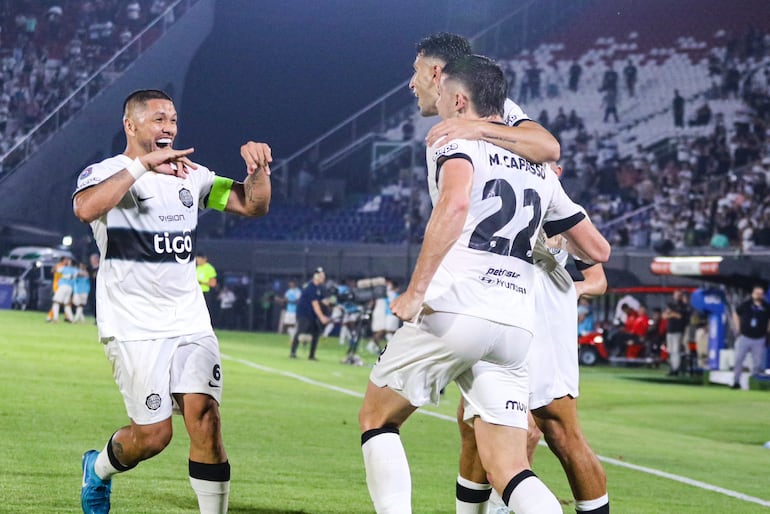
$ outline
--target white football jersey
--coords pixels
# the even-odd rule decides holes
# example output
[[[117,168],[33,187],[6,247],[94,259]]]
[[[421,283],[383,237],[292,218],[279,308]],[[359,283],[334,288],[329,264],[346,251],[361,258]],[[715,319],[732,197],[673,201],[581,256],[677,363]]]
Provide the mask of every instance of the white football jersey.
[[[96,297],[98,309],[97,321],[100,339],[112,337],[121,340],[141,340],[172,337],[211,330],[210,317],[196,275],[195,251],[196,231],[199,207],[203,208],[214,181],[215,173],[198,164],[185,178],[148,172],[141,176],[132,186],[116,207],[90,224],[100,253],[101,260],[97,278]],[[128,166],[133,159],[121,154],[88,167],[79,176],[75,193],[100,183]]]
[[[580,207],[571,201],[564,191],[556,175],[544,165],[533,163],[503,148],[484,141],[457,140],[427,149],[428,181],[430,196],[435,206],[439,194],[438,183],[443,163],[450,159],[466,159],[474,168],[470,207],[461,235],[445,257],[433,278],[426,294],[425,303],[434,310],[472,315],[500,323],[518,326],[531,331],[535,313],[532,293],[534,276],[533,249],[541,226],[549,236],[560,233],[572,227],[585,217]]]
[[[504,112],[503,119],[506,125],[511,126],[515,126],[522,122],[532,120],[523,111],[519,105],[510,99],[506,99],[504,106]]]

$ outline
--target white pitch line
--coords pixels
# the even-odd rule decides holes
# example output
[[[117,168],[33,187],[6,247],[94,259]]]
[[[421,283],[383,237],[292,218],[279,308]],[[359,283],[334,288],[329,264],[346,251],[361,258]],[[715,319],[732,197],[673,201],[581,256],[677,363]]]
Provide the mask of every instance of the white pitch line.
[[[686,477],[630,463],[607,457],[597,456],[601,461],[617,466],[623,467],[679,482],[706,490],[722,494],[748,502],[755,503],[766,507],[770,507],[770,501],[765,500],[738,492]]]
[[[289,372],[275,369],[260,365],[256,363],[242,359],[232,357],[222,353],[222,358],[237,362],[249,367],[269,373],[275,374],[295,379],[302,382],[335,391],[340,393],[359,398],[363,398],[365,394],[361,393],[322,382],[314,380],[304,376]],[[418,409],[416,412],[448,421],[455,422],[456,418],[422,409]]]
[[[757,504],[766,507],[770,507],[770,501],[755,497],[686,477],[630,463],[612,458],[597,455],[600,461],[617,466],[649,474],[655,476],[668,479],[713,492],[721,494],[744,501]],[[222,358],[240,363],[244,365],[261,371],[294,379],[302,382],[358,398],[364,398],[362,393],[315,380],[295,373],[274,369],[246,360],[222,354]],[[457,420],[453,417],[418,408],[417,413],[434,417],[452,422]]]

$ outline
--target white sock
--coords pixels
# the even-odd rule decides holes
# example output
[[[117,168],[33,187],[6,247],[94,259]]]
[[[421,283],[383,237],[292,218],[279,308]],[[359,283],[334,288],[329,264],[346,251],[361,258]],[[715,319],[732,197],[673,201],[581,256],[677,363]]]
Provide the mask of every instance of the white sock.
[[[79,321],[84,320],[84,311],[82,306],[77,306],[76,311],[73,321]]]
[[[508,508],[498,492],[494,489],[492,489],[488,503],[489,508],[488,513],[494,513],[498,512],[502,509],[508,509]]]
[[[71,307],[68,304],[64,306],[65,319],[70,320],[68,321],[73,321],[73,315]]]
[[[52,318],[54,321],[58,321],[59,314],[60,310],[60,306],[58,303],[54,303],[52,309],[53,314]]]
[[[506,492],[512,487],[507,504],[516,514],[563,514],[563,510],[558,500],[554,495],[540,479],[529,470],[526,470],[513,478],[506,488]],[[504,500],[506,495],[502,494]]]
[[[456,489],[456,514],[486,514],[488,502],[486,499],[482,501],[477,501],[485,498],[489,499],[489,493],[491,489],[491,485],[487,483],[482,484],[473,482],[458,475]]]
[[[398,431],[394,428],[384,432],[380,429],[367,431],[362,436],[362,449],[366,473],[367,483],[371,499],[378,514],[411,514],[411,481],[409,467],[404,449],[402,445]]]
[[[124,466],[120,469],[115,467],[110,460],[109,455],[109,447],[113,438],[110,438],[104,448],[98,455],[94,465],[96,475],[103,480],[110,480],[112,476],[132,468],[133,466],[130,467]]]
[[[593,500],[583,500],[575,502],[575,507],[576,511],[592,511],[609,503],[608,493],[601,497]]]
[[[203,480],[190,477],[190,483],[197,496],[200,512],[202,514],[227,514],[229,497],[230,481],[223,482]]]

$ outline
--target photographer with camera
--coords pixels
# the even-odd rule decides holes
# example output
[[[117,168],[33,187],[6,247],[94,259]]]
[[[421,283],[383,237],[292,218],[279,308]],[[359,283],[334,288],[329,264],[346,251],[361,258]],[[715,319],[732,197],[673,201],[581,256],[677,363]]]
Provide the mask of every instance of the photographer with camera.
[[[329,319],[322,310],[321,303],[325,297],[325,290],[324,286],[326,278],[323,268],[319,267],[314,273],[312,279],[303,288],[297,306],[297,329],[292,341],[290,358],[297,358],[296,352],[299,342],[300,335],[307,334],[311,336],[311,345],[308,360],[318,360],[315,355],[320,335],[324,325],[329,324]]]

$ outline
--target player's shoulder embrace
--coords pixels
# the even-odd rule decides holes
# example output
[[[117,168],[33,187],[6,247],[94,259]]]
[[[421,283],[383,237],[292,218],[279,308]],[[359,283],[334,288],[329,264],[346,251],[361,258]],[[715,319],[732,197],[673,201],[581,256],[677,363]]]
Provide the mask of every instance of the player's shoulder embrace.
[[[464,154],[473,153],[478,146],[480,142],[463,139],[455,139],[445,142],[443,141],[435,145],[430,148],[431,154],[430,152],[431,157],[434,162],[443,157],[450,156],[454,154]]]

